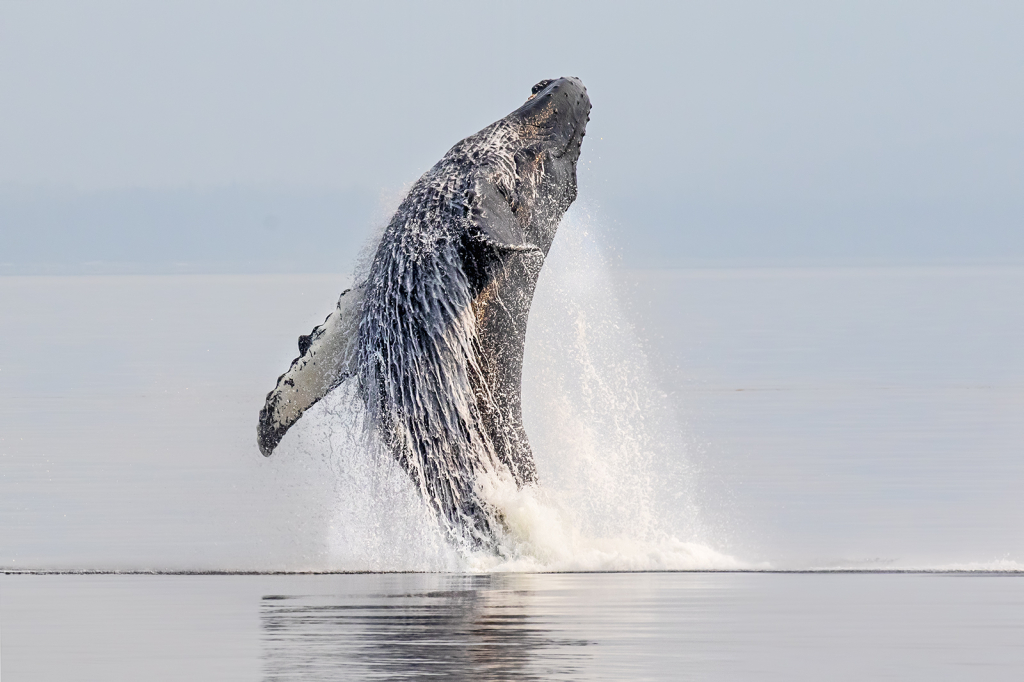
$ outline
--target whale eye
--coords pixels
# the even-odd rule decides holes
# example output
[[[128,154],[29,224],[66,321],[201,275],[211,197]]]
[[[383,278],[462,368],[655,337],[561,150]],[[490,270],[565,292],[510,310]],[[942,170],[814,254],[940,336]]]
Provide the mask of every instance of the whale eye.
[[[555,80],[553,79],[547,79],[539,82],[533,86],[531,95],[529,99],[531,99],[536,96],[536,94],[542,90]]]

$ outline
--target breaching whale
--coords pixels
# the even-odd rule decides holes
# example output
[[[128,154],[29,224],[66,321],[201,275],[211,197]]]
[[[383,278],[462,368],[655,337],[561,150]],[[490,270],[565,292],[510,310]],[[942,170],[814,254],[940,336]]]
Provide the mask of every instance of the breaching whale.
[[[460,142],[414,184],[384,230],[364,280],[342,294],[335,310],[308,335],[299,337],[299,355],[267,397],[257,428],[260,451],[269,457],[289,429],[307,409],[345,381],[355,381],[379,441],[394,455],[435,513],[443,530],[454,543],[473,548],[494,547],[502,519],[481,494],[483,477],[507,478],[520,487],[537,481],[537,472],[522,421],[520,385],[528,316],[538,277],[562,217],[577,196],[576,169],[591,105],[581,80],[568,77],[536,83],[528,100],[512,113]]]

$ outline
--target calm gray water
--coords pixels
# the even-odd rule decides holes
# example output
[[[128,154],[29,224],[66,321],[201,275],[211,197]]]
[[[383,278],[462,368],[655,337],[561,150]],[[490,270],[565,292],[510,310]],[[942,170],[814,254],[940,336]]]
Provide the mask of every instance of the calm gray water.
[[[0,672],[6,680],[263,679],[387,679],[435,674],[460,679],[1019,679],[1024,669],[1024,452],[1024,269],[965,267],[607,271],[551,252],[531,316],[524,381],[524,411],[545,489],[552,494],[539,508],[522,501],[525,562],[470,566],[421,538],[411,512],[352,472],[356,459],[332,440],[329,411],[312,416],[280,453],[266,460],[255,449],[255,420],[265,394],[295,354],[295,338],[322,320],[346,282],[339,276],[4,277],[0,279],[0,561],[3,570],[428,570],[442,573],[309,576],[0,576]],[[539,570],[714,567],[964,569],[1003,574],[530,573]]]
[[[1024,352],[1024,269],[934,268],[727,270],[613,272],[602,279],[555,261],[545,271],[531,320],[524,391],[526,419],[544,480],[600,535],[622,534],[643,513],[666,520],[668,532],[753,564],[792,569],[830,566],[1019,568],[1024,558]],[[3,568],[300,570],[431,569],[439,564],[423,557],[345,555],[336,506],[352,498],[316,441],[264,460],[254,446],[255,419],[265,394],[295,354],[295,337],[323,319],[345,282],[337,276],[0,277],[0,564]],[[650,453],[646,481],[656,489],[650,503],[616,526],[615,510],[627,503],[608,493],[604,511],[592,505],[600,487],[623,485],[635,463],[627,457],[574,491],[570,484],[605,465],[633,441],[603,445],[642,420],[645,432],[633,435]],[[610,366],[598,379],[622,378],[622,402],[592,401],[593,386],[556,373],[566,366]],[[563,410],[570,397],[583,394],[592,402]],[[592,440],[597,444],[581,454],[572,450]],[[637,393],[655,396],[638,408]]]
[[[530,575],[381,574],[317,576],[0,576],[2,671],[6,682],[62,680],[345,680],[376,679],[547,680],[1019,680],[1024,667],[1024,577],[991,575],[783,574],[610,574]]]

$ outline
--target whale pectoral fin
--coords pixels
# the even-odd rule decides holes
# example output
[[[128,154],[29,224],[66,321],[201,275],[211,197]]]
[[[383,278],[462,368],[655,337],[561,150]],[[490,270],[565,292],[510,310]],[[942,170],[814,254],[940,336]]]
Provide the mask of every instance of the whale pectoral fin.
[[[257,431],[259,448],[264,455],[269,457],[289,429],[305,411],[350,376],[354,368],[353,359],[359,319],[358,315],[363,294],[362,286],[343,292],[335,310],[308,335],[300,336],[298,342],[300,355],[292,363],[287,372],[279,377],[276,387],[267,396],[265,405],[260,413]]]
[[[482,178],[477,180],[474,191],[471,195],[471,213],[470,220],[477,229],[480,239],[499,249],[518,251],[534,250],[538,248],[528,242],[522,224],[516,216],[508,199],[490,179]]]

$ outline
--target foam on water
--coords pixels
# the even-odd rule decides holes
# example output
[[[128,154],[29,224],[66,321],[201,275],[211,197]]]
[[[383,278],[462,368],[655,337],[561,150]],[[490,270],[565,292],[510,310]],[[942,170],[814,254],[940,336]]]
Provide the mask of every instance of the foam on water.
[[[666,534],[657,539],[646,539],[627,533],[606,537],[592,535],[585,532],[579,518],[558,497],[557,493],[548,488],[531,486],[518,491],[514,485],[501,485],[490,491],[490,500],[502,511],[506,524],[506,534],[501,540],[507,556],[480,553],[469,556],[464,566],[471,571],[517,572],[570,571],[631,571],[737,569],[748,568],[747,564],[697,542],[684,542]]]
[[[620,312],[604,258],[586,212],[577,209],[567,214],[541,276],[532,310],[523,379],[524,416],[542,483],[519,490],[513,482],[496,477],[480,482],[485,500],[496,508],[505,521],[498,554],[458,551],[446,540],[435,516],[392,455],[375,440],[363,403],[350,381],[305,415],[300,447],[310,453],[321,452],[330,465],[336,504],[329,514],[327,570],[521,571],[739,569],[747,565],[714,549],[695,497],[697,474],[687,459],[688,442],[652,382],[642,346]]]

